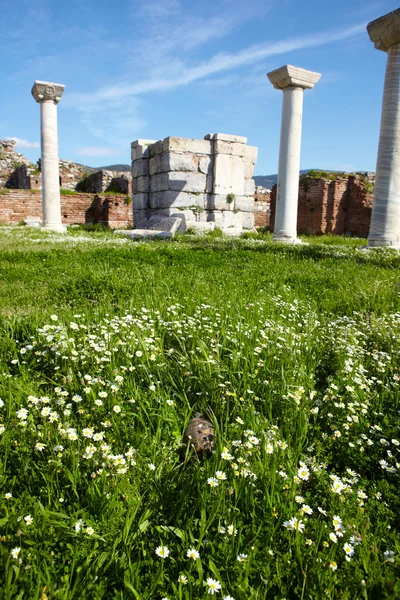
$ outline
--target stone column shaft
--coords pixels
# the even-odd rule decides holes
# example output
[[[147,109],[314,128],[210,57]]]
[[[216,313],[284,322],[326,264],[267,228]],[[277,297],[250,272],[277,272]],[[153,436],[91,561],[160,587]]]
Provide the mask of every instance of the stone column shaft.
[[[42,181],[42,226],[47,229],[59,231],[66,231],[62,223],[59,178],[58,138],[57,115],[57,105],[60,99],[64,89],[64,85],[47,82],[36,81],[32,89],[32,94],[37,102],[41,104],[41,159]]]
[[[299,243],[297,236],[297,223],[301,144],[303,99],[304,89],[311,89],[320,78],[321,74],[287,65],[267,74],[269,79],[276,89],[283,89],[283,101],[279,161],[274,233],[274,240],[289,243]]]
[[[400,8],[370,23],[367,28],[370,37],[376,48],[388,53],[384,89],[375,185],[371,221],[368,242],[369,247],[382,246],[387,246],[400,249]]]
[[[41,161],[42,183],[42,211],[43,227],[53,229],[62,229],[61,212],[61,205],[59,179],[58,135],[57,120],[57,106],[52,100],[42,101],[40,108],[41,110]]]
[[[276,208],[275,213],[274,237],[278,239],[296,240],[297,234],[297,223],[299,180],[303,100],[303,88],[291,87],[283,90],[283,101],[279,159]]]

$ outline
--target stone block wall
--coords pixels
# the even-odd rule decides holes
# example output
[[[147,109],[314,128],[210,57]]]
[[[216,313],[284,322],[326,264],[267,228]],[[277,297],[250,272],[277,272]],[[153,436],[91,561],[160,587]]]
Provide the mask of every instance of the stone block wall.
[[[132,202],[135,227],[144,228],[149,218],[154,215],[167,216],[177,215],[181,217],[185,228],[190,228],[192,222],[212,222],[220,229],[252,229],[254,225],[254,196],[255,186],[252,177],[257,157],[257,148],[246,145],[247,139],[243,137],[224,134],[207,134],[203,140],[171,137],[159,141],[149,140],[138,140],[132,143]]]
[[[299,234],[319,235],[331,233],[337,235],[345,234],[364,237],[368,235],[370,223],[373,197],[373,177],[369,174],[346,175],[340,176],[332,181],[321,178],[313,178],[305,176],[300,178],[297,229]],[[273,229],[275,218],[276,194],[277,187],[274,186],[271,193],[271,203],[270,228]]]
[[[78,193],[71,195],[61,195],[61,202],[62,222],[67,225],[76,224],[102,223],[112,228],[117,228],[131,227],[133,223],[131,205],[127,204],[125,196],[102,196],[95,194]],[[0,224],[16,224],[24,220],[28,217],[42,217],[42,200],[40,192],[36,192],[29,190],[5,190],[0,193]]]
[[[113,191],[119,193],[128,194],[132,194],[131,175],[128,173],[122,175],[119,173],[107,170],[99,170],[80,180],[78,187],[79,191],[90,193],[99,193],[107,191]]]

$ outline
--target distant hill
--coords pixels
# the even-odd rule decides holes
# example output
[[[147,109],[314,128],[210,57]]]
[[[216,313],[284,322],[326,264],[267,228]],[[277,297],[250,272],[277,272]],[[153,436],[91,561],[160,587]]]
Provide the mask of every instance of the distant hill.
[[[115,171],[126,172],[130,172],[131,168],[131,166],[126,164],[113,164],[115,165],[101,166],[96,168],[95,170],[106,170]]]
[[[278,175],[274,174],[275,175],[257,176],[252,177],[255,181],[256,186],[261,186],[270,189],[277,183],[277,179]],[[301,175],[307,173],[307,172],[312,169],[308,169],[306,170],[299,171]]]

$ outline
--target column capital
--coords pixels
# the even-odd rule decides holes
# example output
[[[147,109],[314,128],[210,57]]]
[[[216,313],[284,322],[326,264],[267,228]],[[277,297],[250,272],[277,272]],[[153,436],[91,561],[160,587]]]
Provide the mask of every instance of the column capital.
[[[39,104],[45,101],[53,101],[56,105],[60,100],[62,95],[65,88],[65,85],[57,83],[40,81],[35,81],[31,91],[34,98]]]
[[[387,52],[390,46],[400,42],[400,9],[395,10],[371,22],[367,26],[367,31],[371,40],[374,44],[376,49]]]
[[[290,65],[286,65],[268,73],[267,72],[267,77],[276,89],[284,90],[286,88],[295,87],[305,89],[312,89],[319,80],[321,76],[321,74]]]

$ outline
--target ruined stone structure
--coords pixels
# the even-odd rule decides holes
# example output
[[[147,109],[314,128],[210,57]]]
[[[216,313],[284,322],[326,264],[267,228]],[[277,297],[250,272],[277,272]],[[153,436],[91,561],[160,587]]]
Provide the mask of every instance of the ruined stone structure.
[[[374,176],[370,173],[361,173],[353,175],[343,174],[332,180],[304,176],[300,178],[297,221],[297,233],[319,235],[330,233],[338,235],[349,235],[367,237],[369,229],[372,209]],[[271,194],[271,201],[270,228],[273,228],[276,206],[277,186],[274,187]]]
[[[106,170],[99,170],[87,176],[80,181],[77,186],[80,192],[99,193],[106,191],[112,191],[125,194],[132,194],[132,178],[130,173],[123,173]]]
[[[255,202],[254,207],[255,227],[259,227],[270,228],[271,224],[270,219],[271,210],[270,206],[271,198],[271,190],[260,186],[256,188],[255,197],[254,195]]]
[[[70,195],[61,195],[61,213],[63,225],[100,223],[114,229],[133,226],[130,198],[122,195],[109,195],[103,196],[96,194],[75,193]],[[24,221],[28,222],[34,218],[41,220],[42,212],[41,192],[32,190],[11,190],[3,190],[0,194],[0,223],[5,224],[15,225]]]
[[[257,148],[246,145],[247,139],[243,137],[224,134],[207,134],[203,140],[171,137],[159,141],[149,140],[138,140],[132,143],[132,169],[133,211],[135,227],[144,228],[151,217],[177,216],[182,220],[180,230],[184,230],[204,222],[203,230],[207,228],[207,223],[217,227],[229,234],[239,234],[244,229],[252,229],[254,225],[254,197],[255,185],[252,176],[257,157]]]
[[[368,240],[369,246],[387,246],[400,249],[400,8],[368,24],[367,28],[368,33],[376,48],[388,53],[385,80],[379,145],[376,172],[376,179],[374,201],[370,230]]]
[[[22,154],[16,152],[15,149],[16,142],[13,140],[0,140],[0,188],[5,187],[19,187],[19,183],[24,184],[25,180],[22,175],[15,175],[16,170],[25,167],[25,170],[28,174],[30,170],[34,170],[35,166],[31,164],[29,160],[25,158]]]
[[[296,231],[298,192],[300,164],[303,99],[303,93],[305,89],[312,89],[322,75],[290,65],[286,65],[267,74],[270,81],[276,89],[283,90],[283,102],[281,126],[276,213],[274,224],[274,240],[287,243],[299,243]]]

